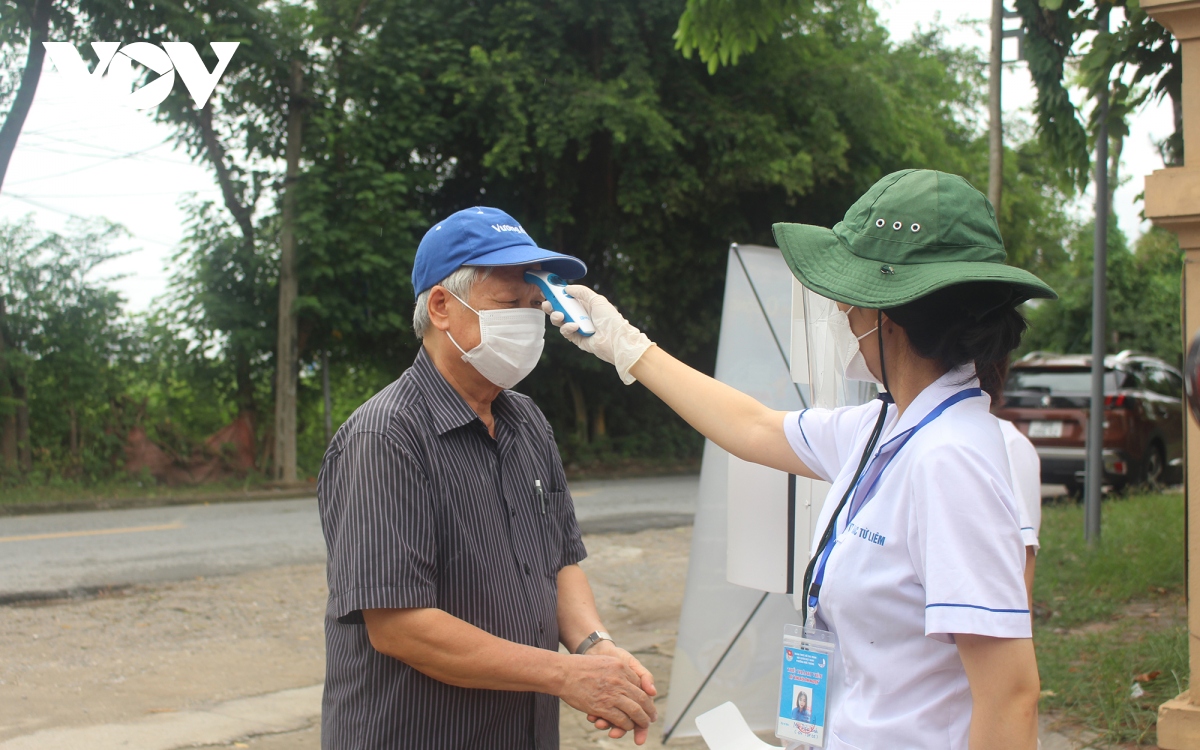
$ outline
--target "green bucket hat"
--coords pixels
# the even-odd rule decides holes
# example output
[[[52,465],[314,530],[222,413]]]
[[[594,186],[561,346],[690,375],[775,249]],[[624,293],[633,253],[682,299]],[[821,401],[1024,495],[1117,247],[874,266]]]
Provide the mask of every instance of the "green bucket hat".
[[[1056,292],[1032,273],[1005,264],[1006,254],[990,202],[962,177],[931,170],[900,170],[881,179],[850,207],[843,220],[830,229],[811,225],[780,223],[773,225],[774,237],[794,275],[808,288],[835,301],[872,309],[886,309],[903,305],[945,287],[968,282],[1000,282],[1011,286],[1012,294],[1007,304],[1015,305],[1031,298],[1057,298]]]

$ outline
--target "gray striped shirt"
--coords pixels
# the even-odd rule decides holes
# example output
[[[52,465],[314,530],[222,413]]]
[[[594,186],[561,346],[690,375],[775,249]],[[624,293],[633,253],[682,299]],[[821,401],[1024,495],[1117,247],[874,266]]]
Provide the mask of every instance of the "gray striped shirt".
[[[558,698],[542,694],[457,688],[435,680],[371,647],[361,613],[362,609],[436,607],[503,639],[551,650],[557,650],[557,572],[586,556],[552,431],[544,416],[527,396],[506,390],[492,402],[496,439],[442,376],[422,348],[411,368],[359,408],[336,434],[324,458],[318,482],[318,500],[328,554],[327,661],[322,721],[323,749],[558,749]],[[545,507],[533,489],[536,478],[545,490]]]

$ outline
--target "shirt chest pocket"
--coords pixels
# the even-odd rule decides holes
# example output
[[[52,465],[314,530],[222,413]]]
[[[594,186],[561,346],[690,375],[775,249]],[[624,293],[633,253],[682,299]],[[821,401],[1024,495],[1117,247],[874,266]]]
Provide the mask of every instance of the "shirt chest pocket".
[[[549,577],[556,577],[562,565],[566,531],[568,518],[567,491],[546,491],[545,496],[545,513],[540,515],[538,519],[540,527],[543,553],[542,558],[543,570]]]

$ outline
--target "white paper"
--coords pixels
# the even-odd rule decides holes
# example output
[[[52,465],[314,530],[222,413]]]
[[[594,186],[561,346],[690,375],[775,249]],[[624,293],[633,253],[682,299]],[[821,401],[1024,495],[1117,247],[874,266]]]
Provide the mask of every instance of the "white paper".
[[[710,750],[762,750],[766,748],[779,748],[758,738],[752,731],[736,705],[731,702],[726,702],[708,712],[697,717],[696,724]]]

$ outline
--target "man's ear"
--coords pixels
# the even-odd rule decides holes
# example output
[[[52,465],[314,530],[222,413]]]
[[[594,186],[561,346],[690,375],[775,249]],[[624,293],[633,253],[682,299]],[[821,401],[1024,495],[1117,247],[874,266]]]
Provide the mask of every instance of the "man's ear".
[[[443,287],[436,285],[430,290],[427,306],[431,324],[440,331],[447,331],[450,325],[449,320],[448,301],[451,296]]]

